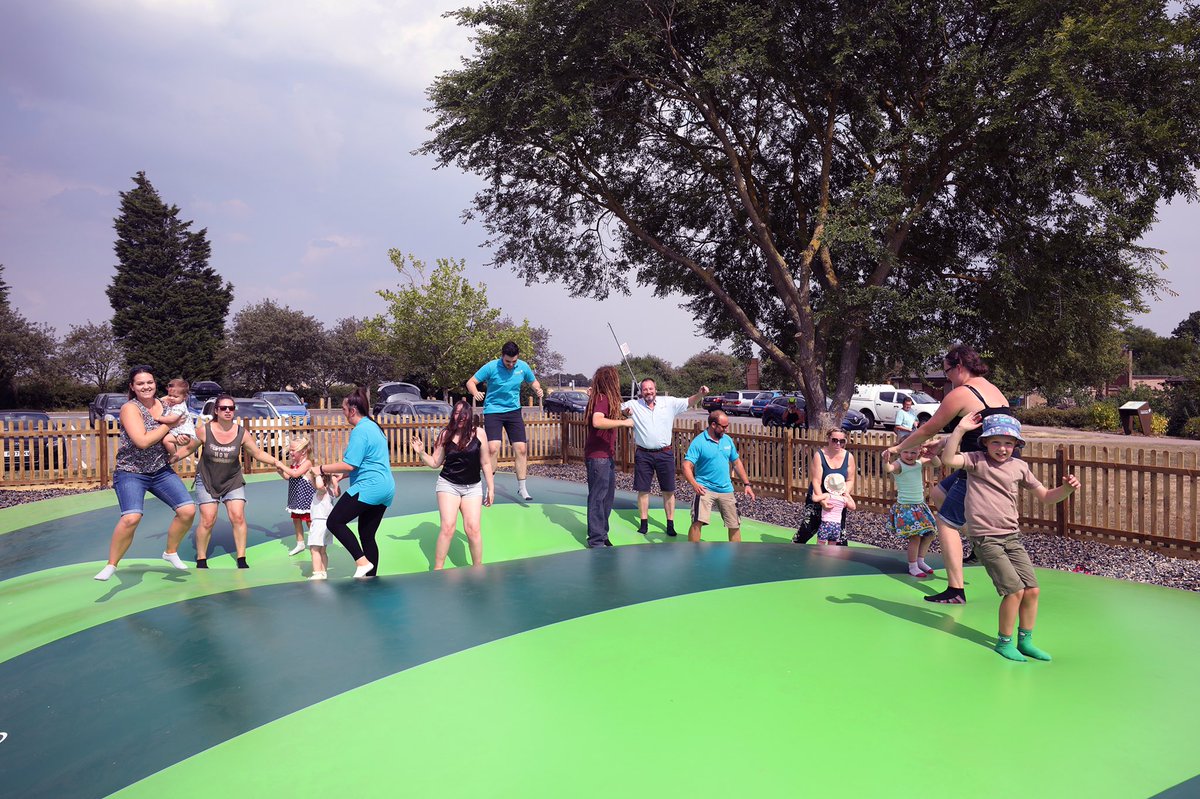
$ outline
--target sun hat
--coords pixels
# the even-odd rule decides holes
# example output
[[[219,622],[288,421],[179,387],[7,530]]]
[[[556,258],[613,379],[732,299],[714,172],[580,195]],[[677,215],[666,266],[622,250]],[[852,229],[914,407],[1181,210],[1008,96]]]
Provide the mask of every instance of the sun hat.
[[[833,473],[826,476],[823,484],[826,492],[832,494],[839,494],[844,493],[846,485],[846,481],[843,475],[837,473]]]
[[[1026,443],[1021,435],[1021,422],[1009,414],[994,414],[984,418],[982,429],[979,438],[983,439],[995,436],[1011,436],[1021,444]]]

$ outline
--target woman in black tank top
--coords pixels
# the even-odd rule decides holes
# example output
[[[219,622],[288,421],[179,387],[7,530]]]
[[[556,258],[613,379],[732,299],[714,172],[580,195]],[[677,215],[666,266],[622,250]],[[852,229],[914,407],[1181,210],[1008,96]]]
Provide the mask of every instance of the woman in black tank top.
[[[932,418],[912,432],[902,443],[906,448],[929,441],[939,433],[952,431],[962,416],[977,413],[987,416],[997,413],[1011,413],[1006,396],[986,378],[989,368],[971,347],[959,343],[949,350],[943,360],[944,373],[953,386]],[[963,553],[960,529],[963,525],[962,510],[962,497],[965,492],[965,477],[944,481],[946,496],[941,502],[935,492],[930,499],[940,507],[937,516],[939,541],[946,568],[947,590],[924,598],[928,601],[949,604],[965,604],[965,597],[962,565]],[[964,437],[961,452],[980,450],[977,432],[969,441]],[[897,444],[884,451],[885,463],[897,459],[901,446]],[[940,450],[941,444],[940,440],[932,445],[933,455]]]
[[[492,504],[494,493],[493,466],[488,448],[488,440],[484,428],[479,425],[469,401],[465,399],[456,402],[446,426],[438,435],[431,454],[425,452],[424,443],[416,432],[410,438],[414,453],[430,468],[443,467],[435,486],[440,518],[440,528],[435,550],[434,570],[442,569],[455,533],[458,518],[461,513],[473,566],[482,566],[481,508]],[[486,478],[486,494],[482,487]]]

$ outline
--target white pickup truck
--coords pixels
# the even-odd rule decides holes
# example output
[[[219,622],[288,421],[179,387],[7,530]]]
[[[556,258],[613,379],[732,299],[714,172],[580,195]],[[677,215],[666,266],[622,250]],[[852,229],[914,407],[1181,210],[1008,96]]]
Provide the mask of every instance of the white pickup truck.
[[[913,402],[912,412],[917,415],[918,423],[922,424],[934,415],[940,406],[939,402],[924,392],[897,388],[886,384],[856,385],[855,393],[849,403],[849,407],[862,413],[867,419],[870,426],[880,424],[888,428],[893,427],[897,411],[901,409],[902,403],[906,397],[911,398]]]

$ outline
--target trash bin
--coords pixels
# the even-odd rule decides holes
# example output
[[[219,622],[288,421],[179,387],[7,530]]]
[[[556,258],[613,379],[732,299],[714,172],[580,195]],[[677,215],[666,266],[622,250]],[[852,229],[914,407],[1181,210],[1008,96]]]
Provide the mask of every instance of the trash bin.
[[[1122,429],[1125,435],[1152,435],[1152,412],[1148,402],[1132,401],[1120,406],[1119,411]]]

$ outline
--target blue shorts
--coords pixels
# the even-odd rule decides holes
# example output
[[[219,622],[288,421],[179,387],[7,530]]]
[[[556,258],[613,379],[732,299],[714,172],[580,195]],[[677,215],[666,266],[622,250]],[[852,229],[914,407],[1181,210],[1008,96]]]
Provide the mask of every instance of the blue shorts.
[[[965,526],[965,498],[967,482],[967,477],[965,471],[959,470],[954,472],[939,483],[939,487],[945,492],[945,498],[938,510],[938,517],[952,527],[959,528]]]
[[[113,475],[113,485],[122,515],[144,513],[144,497],[147,490],[165,504],[175,510],[194,503],[181,478],[169,466],[153,473],[144,474],[120,470],[115,471]]]

